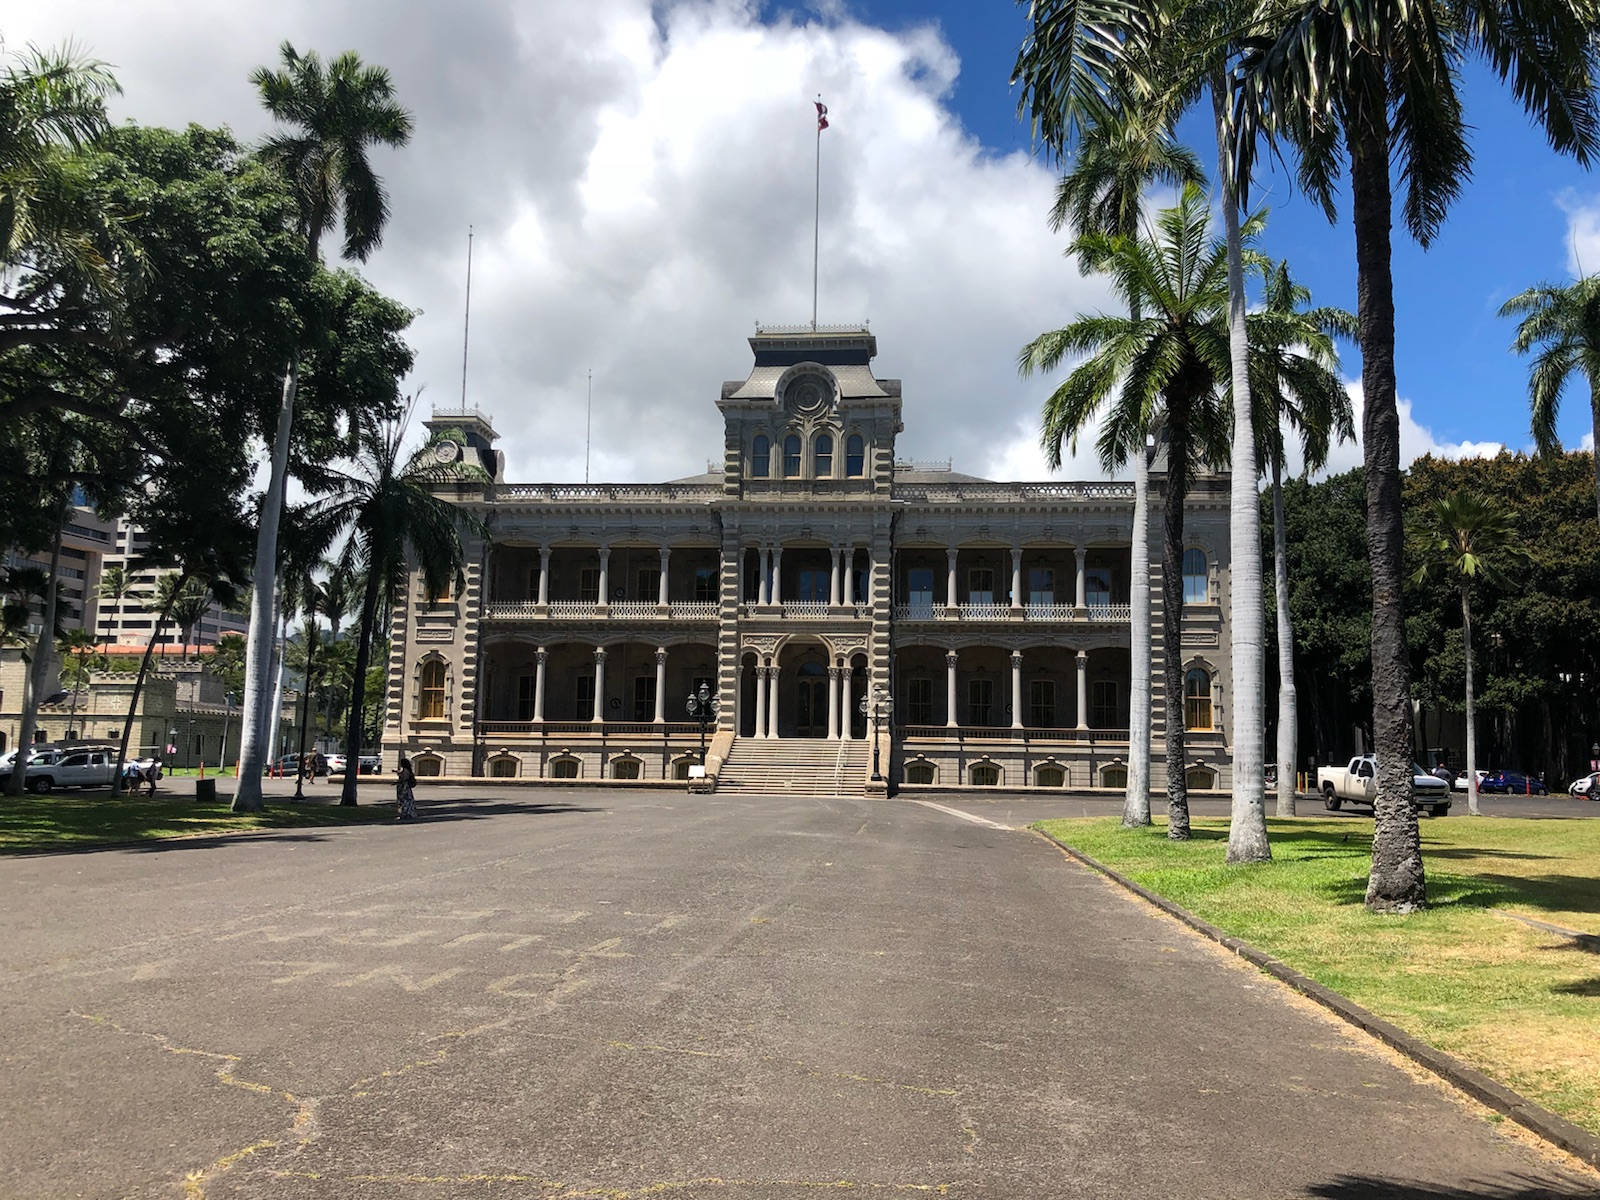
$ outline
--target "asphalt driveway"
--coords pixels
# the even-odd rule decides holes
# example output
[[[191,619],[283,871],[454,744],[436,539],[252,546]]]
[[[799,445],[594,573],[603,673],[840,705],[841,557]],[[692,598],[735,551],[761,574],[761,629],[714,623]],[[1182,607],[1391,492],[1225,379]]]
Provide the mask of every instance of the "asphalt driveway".
[[[1070,862],[1045,840],[910,802],[521,791],[433,805],[422,823],[310,831],[0,862],[0,901],[9,934],[0,946],[0,1197],[716,1197],[789,1200],[823,1191],[962,1197],[1591,1197],[1600,1178],[1557,1163],[1271,982]]]

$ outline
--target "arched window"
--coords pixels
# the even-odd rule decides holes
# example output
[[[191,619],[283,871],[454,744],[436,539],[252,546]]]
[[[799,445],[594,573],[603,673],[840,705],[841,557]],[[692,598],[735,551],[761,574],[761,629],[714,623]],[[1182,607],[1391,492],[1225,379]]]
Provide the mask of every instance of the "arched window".
[[[1127,785],[1127,767],[1122,765],[1111,765],[1102,769],[1100,786],[1106,788],[1125,789]]]
[[[783,473],[785,477],[793,478],[799,476],[801,467],[802,442],[800,437],[794,433],[785,437],[783,445]]]
[[[1185,725],[1187,730],[1209,730],[1213,728],[1211,680],[1207,670],[1194,666],[1186,673],[1184,690],[1185,702]]]
[[[636,780],[640,778],[640,760],[633,758],[620,758],[613,761],[612,766],[612,778],[617,779]]]
[[[1037,768],[1034,773],[1035,786],[1042,787],[1060,788],[1065,786],[1065,772],[1060,766],[1042,766]]]
[[[998,786],[999,780],[999,769],[996,765],[979,763],[971,767],[969,775],[972,786],[993,787]]]
[[[442,761],[439,757],[432,755],[419,755],[413,759],[413,772],[418,777],[439,777],[442,773]]]
[[[931,785],[936,782],[936,769],[933,764],[925,761],[915,761],[906,765],[905,776],[907,784]]]
[[[864,476],[864,442],[862,436],[858,434],[853,434],[847,439],[846,448],[846,476],[854,478]]]
[[[1213,790],[1216,785],[1216,774],[1207,768],[1202,766],[1194,766],[1187,769],[1185,776],[1185,782],[1186,788],[1196,790]]]
[[[823,433],[817,436],[814,445],[814,476],[818,478],[831,478],[833,474],[833,462],[834,442],[831,434]]]
[[[688,780],[691,766],[696,764],[696,759],[685,757],[673,761],[673,780]]]
[[[574,779],[579,777],[579,760],[573,757],[566,757],[553,760],[550,765],[552,778],[565,779]]]
[[[768,477],[770,473],[770,439],[765,435],[758,435],[754,440],[752,447],[751,464],[751,477],[762,478]]]
[[[492,778],[512,778],[518,775],[519,762],[515,757],[504,755],[491,760],[489,773]]]
[[[1183,573],[1184,583],[1183,604],[1206,604],[1209,600],[1206,555],[1201,549],[1190,548],[1185,551],[1183,562]]]
[[[445,718],[445,691],[446,669],[444,661],[433,659],[423,664],[420,676],[418,719],[427,720],[439,720]]]

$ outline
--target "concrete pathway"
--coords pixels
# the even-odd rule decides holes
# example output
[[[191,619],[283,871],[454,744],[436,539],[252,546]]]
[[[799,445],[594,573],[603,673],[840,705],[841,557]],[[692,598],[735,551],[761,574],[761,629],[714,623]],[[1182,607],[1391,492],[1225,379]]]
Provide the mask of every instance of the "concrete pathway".
[[[1017,1200],[1047,1197],[1593,1197],[1600,1179],[1544,1154],[1241,964],[1067,860],[1043,839],[912,803],[575,792],[494,794],[432,806],[420,824],[284,832],[260,838],[0,861],[0,1003],[7,1016],[0,1075],[0,1197],[661,1197],[797,1200],[823,1191]]]

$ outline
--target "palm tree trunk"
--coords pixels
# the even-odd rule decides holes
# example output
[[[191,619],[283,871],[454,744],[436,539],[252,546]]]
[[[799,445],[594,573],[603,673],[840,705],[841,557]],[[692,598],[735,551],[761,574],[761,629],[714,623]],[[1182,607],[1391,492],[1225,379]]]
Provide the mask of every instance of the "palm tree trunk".
[[[1131,538],[1129,755],[1126,796],[1122,823],[1124,827],[1148,826],[1152,823],[1150,803],[1151,669],[1149,527],[1149,452],[1142,443],[1134,453],[1134,490],[1133,533]]]
[[[269,713],[266,746],[267,752],[275,763],[281,756],[279,749],[279,731],[281,719],[283,683],[283,663],[286,638],[287,614],[284,609],[283,590],[280,586],[274,599],[274,611],[276,632],[273,645],[272,672],[272,706]]]
[[[381,572],[373,563],[367,573],[359,626],[356,657],[351,684],[350,714],[346,732],[346,768],[340,805],[356,806],[365,694],[365,676],[368,669]]]
[[[158,610],[150,638],[146,646],[131,694],[128,710],[120,742],[116,768],[113,781],[113,795],[120,795],[124,789],[123,771],[126,763],[129,741],[143,687],[156,645],[160,638],[172,604],[176,599],[179,589],[174,589],[167,603]]]
[[[1211,79],[1226,246],[1229,300],[1229,332],[1233,429],[1230,496],[1231,610],[1229,617],[1232,687],[1233,794],[1226,860],[1229,864],[1265,861],[1271,858],[1264,811],[1264,617],[1258,480],[1253,413],[1248,376],[1248,347],[1238,201],[1232,178],[1231,133],[1225,63],[1219,62]]]
[[[262,745],[266,729],[264,704],[271,693],[272,638],[275,628],[273,605],[276,589],[277,543],[285,488],[295,400],[298,386],[299,355],[291,359],[283,381],[280,408],[267,487],[263,495],[255,558],[242,706],[239,778],[231,811],[260,811],[264,806],[261,787]]]
[[[1291,817],[1295,816],[1296,767],[1298,740],[1297,690],[1295,678],[1292,617],[1290,613],[1285,509],[1281,481],[1281,464],[1275,457],[1272,463],[1272,487],[1274,554],[1279,678],[1279,710],[1276,753],[1278,780],[1276,798],[1276,816]]]
[[[306,657],[304,676],[304,690],[297,756],[297,776],[295,801],[303,800],[303,785],[305,774],[306,747],[311,709],[311,686],[317,637],[314,614],[308,623]]]
[[[1169,426],[1163,521],[1163,622],[1165,749],[1169,816],[1168,839],[1189,840],[1190,826],[1185,773],[1185,725],[1181,636],[1181,609],[1183,598],[1182,559],[1183,555],[1184,501],[1187,485],[1187,431],[1174,419]]]
[[[1591,409],[1593,444],[1591,454],[1596,483],[1596,502],[1597,520],[1600,520],[1600,390],[1591,390]]]
[[[1374,912],[1407,913],[1426,906],[1426,889],[1417,816],[1412,804],[1412,746],[1409,661],[1403,608],[1404,538],[1394,351],[1395,328],[1391,247],[1392,211],[1386,86],[1380,67],[1372,65],[1353,89],[1348,111],[1365,115],[1351,123],[1348,131],[1358,270],[1358,324],[1364,400],[1363,427],[1368,553],[1372,575],[1372,675],[1374,743],[1378,772],[1372,859],[1366,898],[1366,906]]]
[[[35,645],[33,658],[26,671],[22,716],[18,735],[17,754],[5,793],[20,796],[25,786],[28,754],[34,738],[40,701],[47,683],[52,658],[53,638],[57,607],[57,583],[67,506],[63,504],[56,524],[42,605],[41,630]]]
[[[1478,786],[1475,772],[1476,762],[1475,705],[1470,605],[1467,587],[1463,584],[1460,589],[1462,606],[1465,667],[1465,701],[1467,794],[1469,815],[1480,816]]]

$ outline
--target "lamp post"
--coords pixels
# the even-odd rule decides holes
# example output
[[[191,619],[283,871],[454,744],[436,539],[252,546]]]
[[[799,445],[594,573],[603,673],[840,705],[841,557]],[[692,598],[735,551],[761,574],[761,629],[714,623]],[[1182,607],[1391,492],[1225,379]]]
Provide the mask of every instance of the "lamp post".
[[[693,719],[698,721],[700,729],[700,747],[702,768],[706,763],[706,738],[709,725],[716,717],[720,708],[720,700],[711,694],[708,684],[702,681],[697,690],[691,691],[686,701],[686,712]]]
[[[159,756],[163,758],[169,757],[176,758],[176,754],[178,738],[178,731],[175,727],[169,730],[169,737],[165,754]],[[175,767],[176,763],[171,764]]]
[[[872,727],[873,762],[871,781],[881,782],[879,730],[880,720],[887,720],[892,712],[892,701],[887,690],[881,683],[873,687],[870,702],[870,711]],[[867,696],[863,696],[857,709],[865,716],[869,713],[869,700]]]

